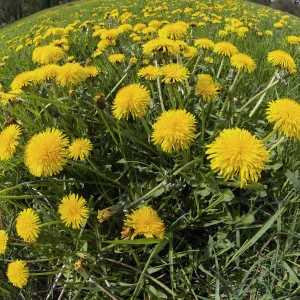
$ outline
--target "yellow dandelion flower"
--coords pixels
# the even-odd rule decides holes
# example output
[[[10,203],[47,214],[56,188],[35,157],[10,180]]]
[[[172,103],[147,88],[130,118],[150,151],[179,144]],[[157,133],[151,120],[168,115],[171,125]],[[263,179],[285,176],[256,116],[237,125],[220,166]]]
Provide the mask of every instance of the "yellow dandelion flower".
[[[118,38],[118,37],[121,33],[122,32],[118,29],[112,28],[114,29],[110,29],[102,31],[101,35],[101,39],[103,40],[108,39],[113,40]]]
[[[140,69],[137,75],[141,77],[143,77],[149,80],[155,80],[161,76],[161,71],[159,67],[153,66],[147,66]]]
[[[87,78],[91,77],[95,77],[100,73],[100,69],[95,67],[96,66],[88,66],[84,68],[84,70],[86,73]]]
[[[15,51],[18,52],[23,49],[24,46],[22,45],[20,45],[16,47]]]
[[[18,143],[17,139],[19,138],[21,134],[21,127],[15,124],[11,124],[13,125],[10,125],[2,131],[0,133],[0,142],[1,140],[0,147],[0,160],[7,160],[11,158],[15,152],[16,151],[16,147]]]
[[[291,73],[294,73],[296,70],[296,65],[294,60],[287,52],[280,50],[274,50],[276,51],[269,52],[267,58],[268,62],[272,64],[274,66],[283,68],[287,70]]]
[[[280,22],[277,22],[276,24],[275,22],[273,26],[278,29],[280,29],[284,27],[284,24]]]
[[[33,209],[29,208],[28,209],[24,209],[18,216],[16,222],[16,229],[18,234],[24,241],[29,243],[33,243],[37,240],[40,230],[40,220],[39,216],[35,213]]]
[[[219,173],[220,176],[226,180],[232,180],[234,176],[238,176],[241,186],[249,182],[257,182],[264,167],[269,159],[269,153],[262,142],[259,140],[248,131],[243,129],[234,128],[232,129],[224,129],[215,141],[207,146],[208,150],[205,152],[208,154],[208,158],[211,162],[211,168],[215,173]]]
[[[106,39],[104,40],[102,40],[98,43],[97,48],[98,50],[103,51],[109,46],[114,44],[114,42],[110,40]]]
[[[196,39],[194,42],[194,46],[201,49],[212,49],[215,45],[215,43],[209,39],[207,38],[202,38],[200,39]]]
[[[118,119],[124,119],[128,120],[130,114],[134,119],[135,119],[143,116],[146,112],[147,105],[151,104],[150,103],[150,94],[148,90],[142,85],[138,84],[129,84],[118,91],[118,92],[114,100],[113,108],[113,115]]]
[[[300,139],[300,105],[296,101],[286,98],[282,99],[279,99],[275,101],[271,101],[268,105],[267,112],[267,120],[270,122],[275,122],[274,129],[278,129],[286,136],[290,138],[296,139]]]
[[[61,67],[55,64],[49,64],[35,70],[34,82],[36,83],[40,83],[53,80],[54,79],[55,79],[59,71],[60,68]]]
[[[203,58],[204,61],[210,64],[213,64],[214,60],[212,57],[208,56],[207,56]]]
[[[92,144],[90,140],[88,139],[79,138],[72,142],[72,143],[69,147],[69,157],[76,161],[79,160],[77,159],[83,160],[87,157],[92,149]]]
[[[138,61],[139,60],[135,57],[131,57],[133,58],[130,58],[129,62],[131,63],[129,64],[133,64],[133,65],[137,63]]]
[[[108,57],[108,58],[111,63],[117,63],[121,62],[125,60],[125,55],[123,54],[113,54]]]
[[[74,194],[70,194],[70,195],[63,197],[63,198],[60,205],[58,210],[60,215],[61,220],[64,222],[67,227],[72,227],[73,229],[77,229],[84,226],[88,217],[88,209],[86,205],[86,201],[83,197],[79,197],[79,195]]]
[[[160,145],[163,151],[171,153],[173,151],[178,151],[187,149],[194,140],[196,138],[195,133],[196,125],[196,121],[195,116],[185,110],[170,110],[162,113],[157,119],[153,126],[154,130],[152,136],[152,140],[155,144]]]
[[[107,209],[99,210],[98,209],[98,213],[97,218],[100,224],[101,223],[102,223],[109,219],[112,214],[109,210],[110,209],[105,208]]]
[[[74,270],[76,271],[80,271],[82,268],[82,260],[80,259],[78,260],[74,263]]]
[[[187,34],[187,30],[189,26],[189,25],[184,22],[178,21],[180,22],[166,24],[165,26],[158,31],[158,36],[162,38],[169,38],[173,40],[179,39],[183,39]]]
[[[299,44],[300,42],[300,37],[295,36],[291,35],[292,36],[287,36],[286,39],[287,42],[292,45],[297,44]]]
[[[162,81],[166,83],[172,83],[183,82],[189,78],[190,73],[188,69],[182,65],[178,64],[168,64],[162,67],[161,66],[161,71],[164,77]]]
[[[20,97],[18,96],[24,92],[21,90],[15,90],[7,93],[3,92],[0,91],[0,101],[3,105],[7,105],[12,102],[14,102]]]
[[[133,29],[133,31],[138,32],[147,27],[146,25],[142,23],[139,23],[135,25]]]
[[[67,63],[59,68],[56,78],[57,83],[62,86],[72,85],[76,85],[86,80],[88,75],[85,69],[80,64],[76,63]]]
[[[271,36],[273,35],[273,32],[270,30],[266,30],[265,33],[266,35]]]
[[[56,63],[64,57],[64,52],[60,47],[52,45],[48,45],[48,46],[37,47],[33,52],[32,56],[32,60],[43,65],[50,64],[54,64]]]
[[[238,53],[238,50],[232,43],[224,41],[225,42],[220,42],[216,44],[215,45],[213,50],[214,52],[223,56],[231,57],[233,55]]]
[[[195,87],[195,94],[201,96],[201,98],[205,101],[212,101],[216,100],[219,94],[219,89],[220,91],[221,87],[218,83],[214,82],[213,78],[210,75],[206,74],[199,74],[198,77],[197,83]]]
[[[151,56],[153,52],[162,53],[168,55],[176,55],[180,53],[180,48],[178,44],[174,41],[170,39],[164,38],[159,38],[151,40],[143,45],[143,54]]]
[[[12,90],[18,90],[31,85],[31,84],[35,79],[36,73],[33,71],[27,71],[19,74],[14,78],[10,86]]]
[[[198,52],[197,48],[192,46],[188,46],[187,50],[183,53],[184,57],[189,58],[196,57],[198,53]]]
[[[44,132],[37,134],[30,139],[25,148],[24,159],[25,164],[28,168],[31,174],[38,177],[45,176],[51,176],[55,175],[59,173],[63,170],[63,166],[66,164],[68,155],[68,149],[69,143],[68,139],[62,132],[57,129],[51,129],[47,128]]]
[[[4,230],[0,230],[0,254],[4,254],[6,250],[7,246],[8,236],[6,232]]]
[[[131,239],[138,235],[143,235],[147,238],[156,238],[163,239],[165,232],[165,227],[164,223],[158,215],[155,210],[148,206],[144,206],[136,210],[132,210],[131,214],[126,214],[127,220],[124,221],[124,225],[129,228],[133,228],[134,232]]]
[[[8,280],[13,284],[13,286],[20,288],[23,288],[27,284],[29,276],[29,270],[25,262],[21,260],[16,260],[16,261],[9,263],[7,273]]]
[[[224,30],[219,30],[218,32],[218,36],[221,37],[226,37],[228,35],[228,31]]]
[[[243,70],[248,72],[249,73],[253,72],[255,70],[256,66],[256,64],[252,58],[248,55],[241,53],[239,53],[234,55],[230,58],[231,64],[231,65],[239,70]]]

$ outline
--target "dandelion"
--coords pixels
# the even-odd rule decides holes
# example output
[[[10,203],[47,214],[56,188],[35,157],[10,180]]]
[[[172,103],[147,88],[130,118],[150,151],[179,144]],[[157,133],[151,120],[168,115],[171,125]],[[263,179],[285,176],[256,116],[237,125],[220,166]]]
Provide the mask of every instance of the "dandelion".
[[[206,58],[205,56],[203,60],[208,63],[211,64],[213,64],[214,60],[212,57],[208,56],[206,56]]]
[[[189,58],[196,57],[198,53],[198,52],[197,48],[192,46],[188,46],[188,47],[184,53],[183,52],[184,57]]]
[[[62,86],[72,85],[76,85],[86,80],[88,76],[88,75],[85,69],[80,64],[76,63],[67,63],[59,68],[58,71],[56,78],[57,83]]]
[[[223,56],[230,57],[233,55],[238,53],[238,50],[232,43],[224,41],[225,42],[220,42],[216,44],[215,45],[213,50],[214,52]]]
[[[274,33],[270,30],[266,30],[265,33],[267,36],[272,36],[273,34]]]
[[[161,66],[161,71],[164,77],[162,81],[166,83],[178,83],[183,82],[186,80],[188,80],[190,73],[188,69],[182,65],[178,64],[168,64],[162,67]]]
[[[33,209],[29,208],[28,209],[24,209],[18,216],[16,222],[16,229],[18,234],[24,241],[29,243],[33,243],[37,240],[40,230],[40,221],[39,216],[35,213]]]
[[[138,235],[143,235],[147,238],[156,238],[163,239],[165,232],[165,226],[163,222],[155,210],[148,206],[144,206],[136,210],[133,210],[131,213],[126,215],[127,219],[123,224],[128,228],[133,228],[134,232],[131,238],[132,239]]]
[[[278,23],[274,23],[274,25],[273,25],[276,29],[280,29],[284,27],[284,24],[280,22],[276,22]]]
[[[38,177],[45,176],[52,176],[57,174],[61,172],[63,168],[67,161],[68,151],[69,142],[67,137],[63,133],[57,129],[51,129],[47,128],[44,132],[37,134],[30,139],[25,148],[24,159],[25,164],[28,168],[31,174]]]
[[[151,56],[153,52],[162,53],[168,55],[176,55],[180,53],[180,48],[178,44],[174,41],[170,39],[164,38],[159,38],[151,40],[143,45],[143,54]]]
[[[208,158],[211,162],[211,168],[216,173],[218,172],[220,176],[226,180],[232,180],[234,176],[238,176],[241,186],[249,182],[257,182],[263,169],[269,158],[269,151],[264,147],[263,143],[254,136],[248,131],[243,129],[235,128],[233,129],[224,129],[215,141],[207,146],[208,149],[205,153],[208,154]]]
[[[147,66],[140,69],[137,75],[146,79],[151,80],[155,80],[159,78],[160,78],[161,74],[161,69],[159,67],[153,66]]]
[[[279,99],[275,101],[271,101],[268,105],[267,112],[267,120],[270,122],[275,122],[274,129],[278,129],[287,137],[295,139],[300,139],[300,105],[295,101],[291,99],[285,98],[283,99]]]
[[[253,72],[254,71],[256,67],[256,63],[254,61],[251,57],[247,55],[242,53],[238,53],[238,54],[233,55],[230,60],[231,61],[231,65],[239,70],[243,70],[248,72],[249,73]]]
[[[113,54],[108,57],[110,58],[108,58],[111,63],[119,63],[123,61],[124,61],[125,57],[125,55],[123,54]]]
[[[209,39],[207,38],[202,38],[200,39],[196,39],[194,42],[194,46],[201,49],[212,49],[215,45],[215,43]]]
[[[183,39],[187,34],[187,30],[189,26],[184,22],[180,22],[179,20],[179,22],[167,24],[161,29],[158,32],[158,36],[161,38],[169,38],[173,40],[179,39]]]
[[[82,261],[83,260],[79,259],[74,263],[73,267],[74,265],[74,270],[79,272],[82,268]]]
[[[63,198],[60,205],[58,210],[60,215],[61,220],[64,222],[67,227],[72,227],[73,229],[77,229],[84,226],[88,217],[88,209],[86,205],[86,201],[83,197],[79,197],[79,195],[74,194],[70,194],[70,195],[63,197]]]
[[[35,79],[36,73],[33,71],[27,71],[19,74],[14,78],[10,86],[12,90],[17,90],[30,86]]]
[[[201,98],[205,101],[215,101],[219,95],[219,91],[221,87],[218,83],[214,82],[213,78],[210,75],[206,74],[200,74],[202,75],[198,75],[198,78],[197,83],[195,87],[195,94],[201,96]]]
[[[40,83],[53,80],[54,79],[55,79],[58,74],[60,67],[60,66],[53,64],[49,64],[39,68],[34,71],[35,75],[34,80],[35,83]]]
[[[0,133],[0,142],[1,140],[0,147],[0,161],[3,160],[7,160],[11,158],[15,152],[16,150],[16,146],[18,145],[18,141],[17,141],[21,134],[21,127],[15,124],[11,124],[13,125],[10,125],[2,131]]]
[[[69,147],[69,157],[76,161],[79,160],[77,159],[83,160],[87,157],[92,149],[92,144],[90,140],[88,139],[79,138],[72,142],[72,143]]]
[[[101,223],[102,223],[109,219],[112,214],[109,210],[110,209],[104,209],[102,210],[98,210],[98,213],[97,218],[100,224]]]
[[[60,47],[52,45],[48,45],[48,46],[37,47],[33,52],[32,56],[32,60],[43,65],[50,64],[54,64],[56,63],[64,57],[64,52]]]
[[[296,70],[296,65],[294,60],[287,52],[280,50],[274,50],[276,51],[269,52],[267,58],[268,62],[269,62],[274,66],[280,67],[285,69],[289,71],[290,73],[294,73]]]
[[[98,69],[94,66],[88,66],[84,68],[84,70],[86,73],[87,78],[90,78],[95,77],[100,73],[100,69]]]
[[[113,109],[113,114],[117,119],[121,119],[125,118],[127,121],[130,115],[135,119],[144,116],[147,107],[150,103],[150,94],[148,90],[142,85],[138,84],[129,84],[118,91],[118,92],[114,100]]]
[[[7,246],[8,236],[6,232],[4,230],[0,230],[0,254],[4,254],[6,250]]]
[[[196,138],[195,133],[196,125],[196,121],[195,116],[185,110],[170,110],[162,113],[157,119],[153,126],[154,130],[152,136],[152,140],[154,144],[161,145],[163,151],[168,152],[183,150],[187,149],[194,140]]]
[[[8,280],[13,284],[13,286],[20,288],[23,288],[27,284],[29,276],[29,270],[25,262],[21,260],[16,260],[16,261],[9,263],[7,273]]]
[[[287,36],[286,39],[287,42],[291,45],[299,44],[300,42],[300,37],[295,36],[291,35],[292,36]]]

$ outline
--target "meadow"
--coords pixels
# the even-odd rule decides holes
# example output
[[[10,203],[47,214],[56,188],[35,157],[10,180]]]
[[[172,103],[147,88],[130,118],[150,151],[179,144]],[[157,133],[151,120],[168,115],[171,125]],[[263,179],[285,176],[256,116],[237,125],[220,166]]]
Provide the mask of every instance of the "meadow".
[[[300,20],[294,16],[240,0],[178,1],[89,0],[76,2],[44,11],[0,29],[0,299],[194,299],[275,300],[300,299],[299,261],[300,139],[299,67],[300,57]]]

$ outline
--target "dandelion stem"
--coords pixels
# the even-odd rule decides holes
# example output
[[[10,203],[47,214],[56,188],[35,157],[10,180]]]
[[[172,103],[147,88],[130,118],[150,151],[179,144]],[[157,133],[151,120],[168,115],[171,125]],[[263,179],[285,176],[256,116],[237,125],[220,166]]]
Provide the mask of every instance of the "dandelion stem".
[[[234,80],[231,86],[230,85],[229,91],[232,91],[234,89],[235,85],[236,84],[238,79],[240,75],[242,70],[240,69],[239,68],[237,75],[236,75]]]
[[[127,208],[129,209],[130,208],[141,202],[143,200],[149,197],[156,191],[161,188],[165,186],[166,184],[165,180],[164,180],[161,182],[151,190],[140,198],[131,203]],[[172,175],[175,176],[188,167],[199,162],[202,162],[203,158],[197,158],[185,164],[181,167],[175,171],[174,171]]]
[[[195,63],[194,67],[190,76],[189,82],[190,81],[191,81],[196,72],[198,64],[200,60],[203,56],[203,53],[205,52],[201,51],[197,57],[197,59]]]
[[[172,109],[176,109],[176,100],[171,89],[170,85],[167,85],[167,89],[169,94],[170,100],[172,107]]]
[[[252,118],[255,113],[263,101],[267,93],[265,92],[260,98],[251,112],[250,111],[249,117]]]
[[[127,76],[128,75],[128,71],[120,80],[115,86],[109,93],[106,97],[105,99],[106,101],[119,86]]]
[[[45,276],[52,275],[56,275],[61,272],[61,270],[58,270],[54,271],[46,272],[34,273],[30,273],[30,276]]]
[[[204,102],[202,98],[201,101],[201,114],[202,118],[201,131],[201,141],[204,141],[205,129],[205,119],[204,106]]]
[[[274,77],[273,77],[267,87],[263,90],[257,94],[247,101],[247,102],[240,110],[240,111],[244,109],[248,106],[256,99],[260,96],[267,92],[267,91],[279,82],[279,80],[273,81]]]
[[[162,96],[161,87],[160,79],[158,77],[157,80],[157,85],[159,97],[162,111],[163,111],[164,113],[165,109]]]
[[[149,127],[147,122],[144,117],[141,117],[141,120],[144,127],[147,132],[148,136],[151,136],[151,129]]]
[[[161,87],[161,83],[159,78],[157,78],[157,85],[159,97],[162,111],[163,111],[164,113],[165,109],[162,96]],[[156,61],[155,59],[154,63],[157,68],[158,66],[157,59]]]
[[[263,143],[264,143],[270,139],[277,131],[277,129],[274,129],[273,131],[269,133],[266,137],[261,140]]]
[[[42,227],[58,224],[61,224],[63,222],[59,221],[52,221],[50,222],[44,223],[39,226]]]
[[[259,183],[253,183],[251,184],[245,184],[243,185],[243,189],[247,189],[262,190],[266,190],[265,186]],[[240,188],[240,182],[233,182],[219,181],[219,185],[223,185],[236,188]]]
[[[0,199],[11,199],[9,200],[13,199],[15,200],[28,199],[32,199],[45,198],[45,196],[43,195],[24,195],[16,196],[4,195],[0,195]]]
[[[279,147],[281,143],[286,139],[282,136],[272,147],[270,147],[269,151],[271,152],[273,150],[277,147],[278,147],[278,154],[280,154],[280,147]]]
[[[218,72],[216,78],[218,79],[219,78],[224,64],[225,60],[225,56],[223,56],[221,62]]]

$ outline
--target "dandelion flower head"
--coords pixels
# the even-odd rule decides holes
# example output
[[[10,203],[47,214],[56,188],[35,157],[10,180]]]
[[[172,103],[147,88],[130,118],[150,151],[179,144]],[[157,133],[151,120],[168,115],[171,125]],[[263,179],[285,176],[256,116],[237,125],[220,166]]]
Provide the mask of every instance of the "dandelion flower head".
[[[263,169],[269,158],[269,151],[264,147],[263,143],[254,136],[247,130],[236,128],[232,129],[224,129],[220,134],[215,141],[207,146],[208,150],[206,152],[210,161],[212,170],[226,180],[232,180],[237,175],[241,185],[242,186],[249,182],[257,182]]]
[[[133,235],[132,235],[131,239],[138,235],[143,235],[147,238],[156,238],[163,239],[165,232],[165,226],[163,222],[155,210],[148,206],[144,206],[136,210],[133,210],[131,213],[126,215],[127,219],[124,223],[125,226],[133,229],[134,231]]]
[[[156,144],[162,147],[163,151],[171,153],[173,151],[178,151],[187,149],[194,140],[196,136],[195,137],[196,120],[194,116],[190,113],[185,110],[178,109],[180,110],[171,110],[163,112],[158,118],[154,124],[153,127],[152,141]]]

